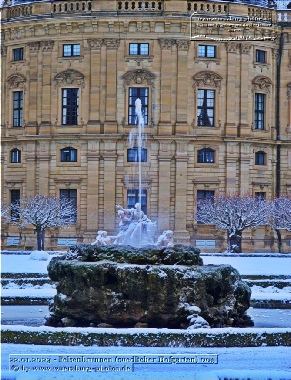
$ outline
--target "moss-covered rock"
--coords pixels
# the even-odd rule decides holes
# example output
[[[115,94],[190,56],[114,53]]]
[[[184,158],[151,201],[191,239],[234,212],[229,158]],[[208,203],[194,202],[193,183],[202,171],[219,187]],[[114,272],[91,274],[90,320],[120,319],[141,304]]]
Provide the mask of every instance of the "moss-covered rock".
[[[163,260],[167,263],[151,264],[129,263],[129,260],[146,262],[143,256],[144,250],[135,256],[129,246],[122,258],[122,250],[118,247],[107,247],[107,251],[101,248],[86,248],[86,256],[91,262],[83,261],[85,255],[78,255],[77,259],[53,258],[50,262],[48,269],[49,275],[52,280],[57,282],[57,294],[49,308],[51,313],[46,325],[59,326],[97,326],[101,323],[108,323],[115,327],[133,327],[138,323],[153,327],[184,328],[189,327],[189,318],[193,313],[193,306],[200,308],[199,315],[207,321],[211,327],[230,326],[247,326],[253,324],[245,313],[250,305],[250,288],[242,282],[239,273],[229,265],[213,266],[189,265],[194,255],[193,249],[183,246],[177,246],[163,250],[164,257],[162,259],[159,249],[148,250],[147,259],[155,257],[154,262]],[[176,265],[182,258],[188,265]],[[109,261],[108,257],[113,258],[118,262]]]

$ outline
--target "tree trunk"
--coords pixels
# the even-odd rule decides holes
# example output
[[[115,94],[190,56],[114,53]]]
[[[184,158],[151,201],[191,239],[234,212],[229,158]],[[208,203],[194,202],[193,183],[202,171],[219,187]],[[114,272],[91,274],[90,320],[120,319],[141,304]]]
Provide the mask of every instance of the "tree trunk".
[[[45,230],[36,229],[38,230],[36,230],[37,236],[37,250],[39,251],[43,251],[44,249],[44,244]]]
[[[241,231],[237,231],[235,235],[229,236],[228,237],[228,251],[232,253],[241,253],[242,251],[242,233]]]
[[[278,250],[279,253],[283,253],[282,246],[282,240],[281,231],[279,229],[275,229],[275,230],[277,234]]]

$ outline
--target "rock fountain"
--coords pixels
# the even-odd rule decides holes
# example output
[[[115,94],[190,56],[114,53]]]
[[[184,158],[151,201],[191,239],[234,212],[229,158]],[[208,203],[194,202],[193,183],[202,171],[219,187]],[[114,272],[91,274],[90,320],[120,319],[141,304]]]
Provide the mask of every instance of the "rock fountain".
[[[141,327],[159,327],[193,329],[201,327],[248,326],[253,324],[246,312],[250,305],[250,289],[242,280],[237,270],[228,265],[213,266],[213,265],[203,266],[203,262],[199,255],[200,250],[191,246],[174,245],[172,230],[164,231],[154,243],[156,223],[151,221],[141,209],[140,200],[133,208],[127,209],[117,205],[117,212],[120,219],[119,232],[114,236],[108,236],[107,231],[98,231],[96,239],[92,244],[72,246],[63,257],[53,258],[49,263],[48,272],[51,279],[57,283],[57,294],[54,298],[46,324],[52,326]],[[139,157],[139,195],[141,199],[141,149],[143,142],[143,129],[144,125],[140,99],[136,99],[136,113],[138,120],[138,133],[134,129],[129,138],[130,146],[138,145]]]

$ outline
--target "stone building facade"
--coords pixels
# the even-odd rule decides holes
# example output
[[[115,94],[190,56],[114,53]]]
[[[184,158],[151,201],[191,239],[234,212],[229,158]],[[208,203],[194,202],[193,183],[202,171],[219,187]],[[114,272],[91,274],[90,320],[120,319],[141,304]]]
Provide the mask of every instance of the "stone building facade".
[[[128,147],[128,134],[135,126],[134,101],[138,96],[142,100],[147,138],[142,155],[142,204],[149,218],[158,223],[158,232],[168,229],[174,230],[175,242],[194,244],[223,251],[226,247],[225,234],[211,226],[197,224],[192,218],[198,198],[221,194],[248,194],[272,197],[291,193],[291,18],[288,10],[278,10],[276,5],[262,1],[240,2],[185,0],[141,1],[113,1],[93,0],[24,2],[15,0],[11,3],[5,2],[2,8],[1,84],[2,172],[2,201],[9,203],[27,195],[44,194],[69,197],[77,206],[76,223],[68,229],[46,231],[46,248],[56,249],[59,238],[77,238],[79,242],[92,242],[98,230],[106,230],[113,235],[118,225],[115,204],[132,206],[137,199],[138,179],[136,150]],[[244,250],[273,250],[273,233],[269,228],[244,232]],[[18,236],[19,231],[14,225],[3,225],[2,240],[5,245],[9,236]],[[33,228],[20,231],[28,246],[36,245]],[[289,250],[291,235],[285,232],[285,249]]]

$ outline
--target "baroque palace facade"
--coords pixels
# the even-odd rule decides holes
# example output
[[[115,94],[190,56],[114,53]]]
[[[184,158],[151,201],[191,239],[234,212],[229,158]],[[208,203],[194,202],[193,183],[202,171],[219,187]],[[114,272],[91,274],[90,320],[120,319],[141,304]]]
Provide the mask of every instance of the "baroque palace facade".
[[[195,244],[205,249],[226,250],[225,234],[214,227],[198,224],[192,219],[197,199],[220,194],[249,194],[270,198],[291,193],[291,16],[288,10],[278,10],[276,4],[252,0],[243,2],[184,0],[140,1],[86,0],[25,2],[15,0],[2,6],[1,84],[2,170],[2,200],[8,204],[24,196],[39,194],[65,196],[74,201],[77,207],[76,223],[68,229],[46,231],[46,249],[56,249],[60,238],[77,238],[79,242],[92,243],[98,230],[106,230],[113,235],[119,225],[115,205],[134,206],[138,194],[137,150],[128,146],[128,135],[136,123],[134,104],[137,97],[141,98],[147,139],[141,155],[142,179],[142,207],[152,221],[157,221],[158,233],[171,228],[174,232],[175,243]],[[243,249],[265,251],[273,249],[273,233],[269,228],[243,232]],[[19,236],[19,231],[14,225],[2,225],[2,243],[7,246],[9,237]],[[33,227],[20,232],[26,239],[26,246],[36,246]],[[291,234],[283,234],[286,250],[290,247]]]

